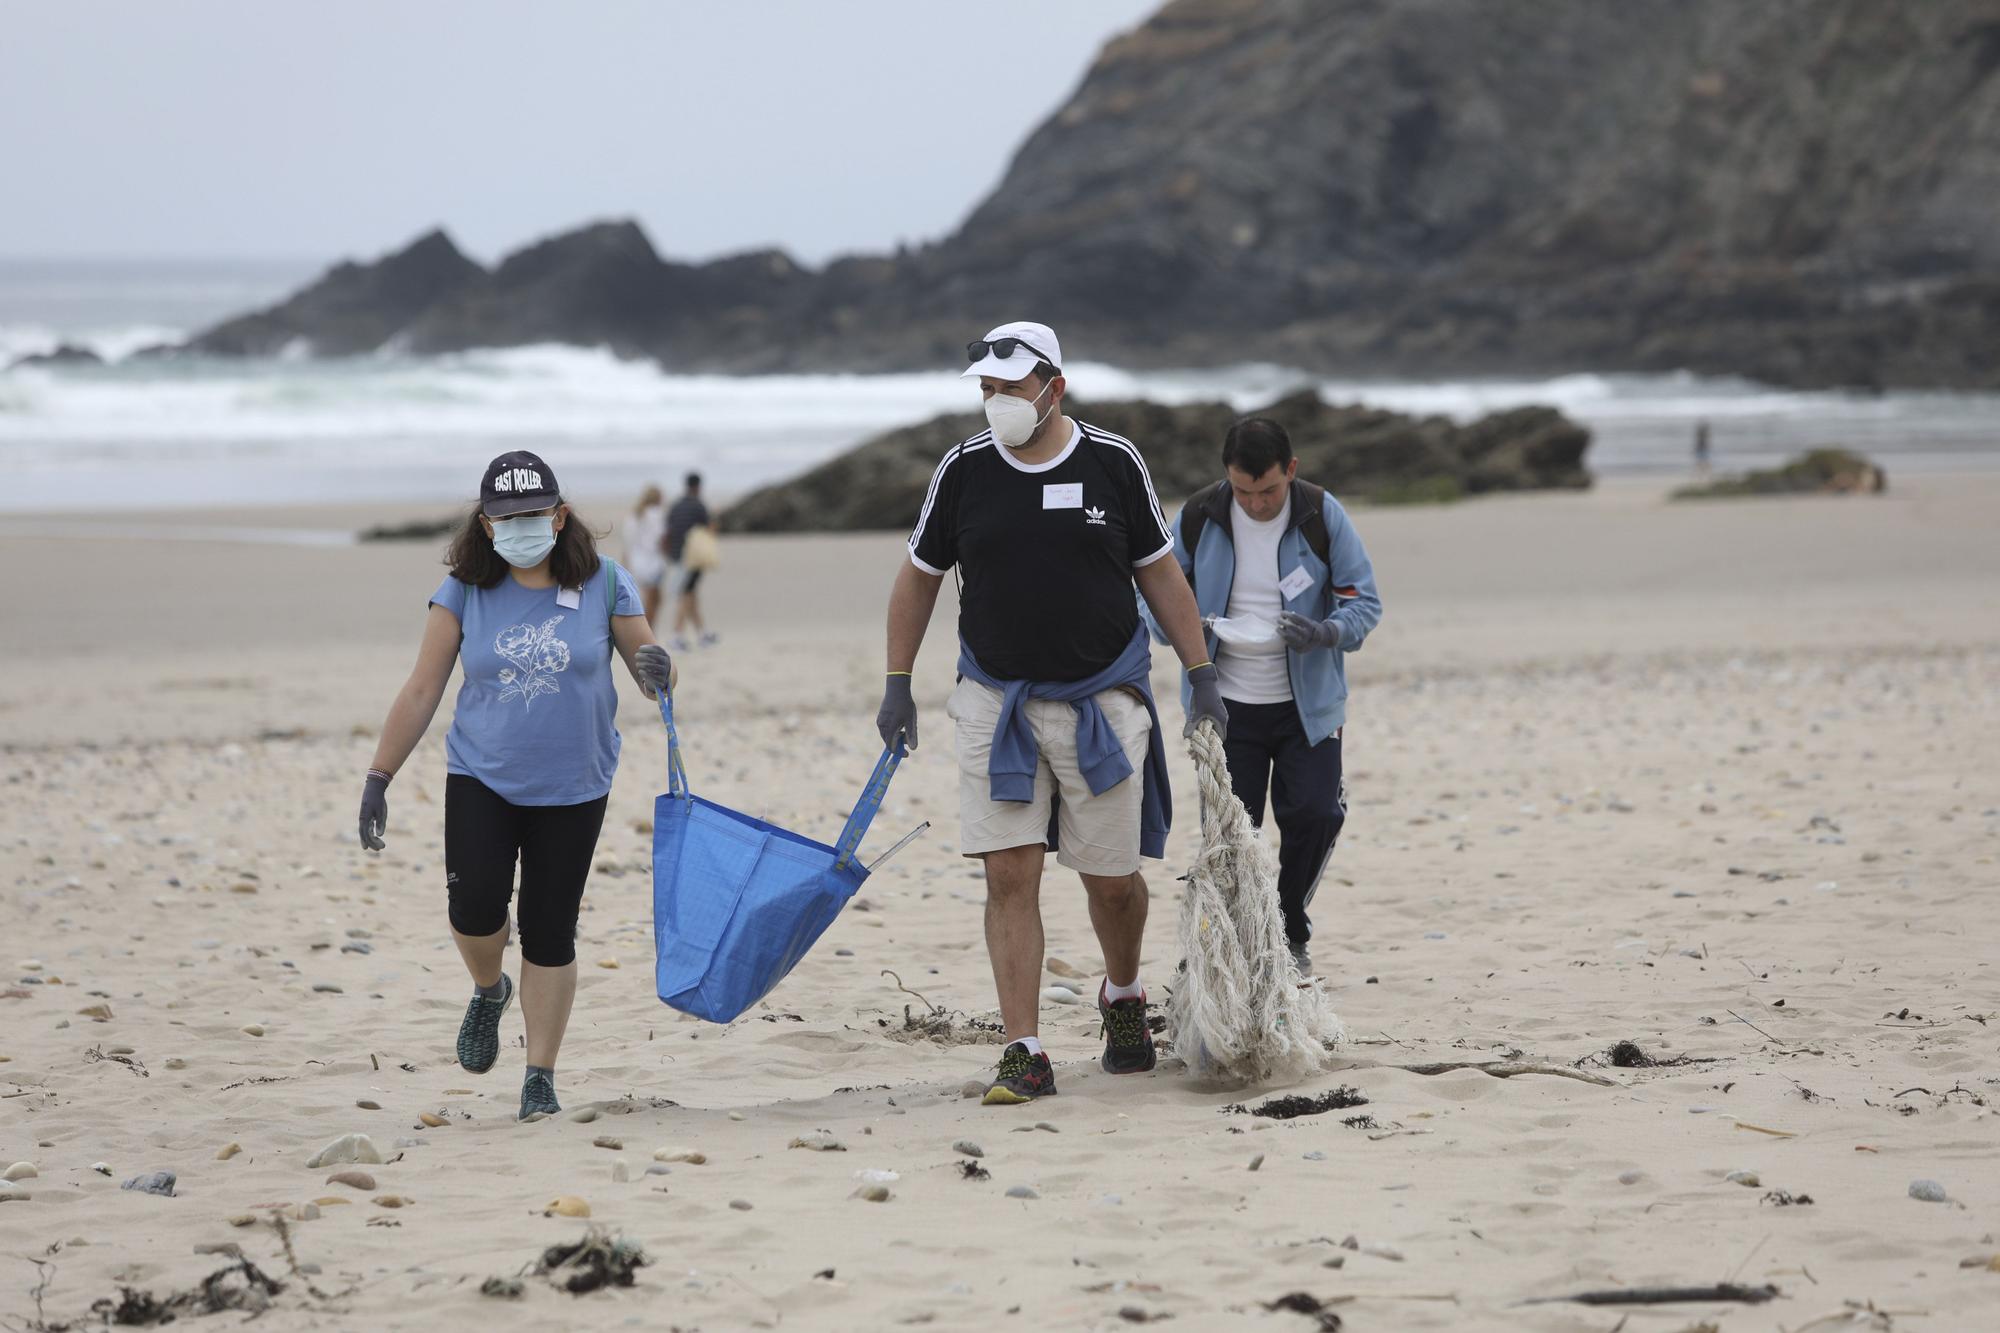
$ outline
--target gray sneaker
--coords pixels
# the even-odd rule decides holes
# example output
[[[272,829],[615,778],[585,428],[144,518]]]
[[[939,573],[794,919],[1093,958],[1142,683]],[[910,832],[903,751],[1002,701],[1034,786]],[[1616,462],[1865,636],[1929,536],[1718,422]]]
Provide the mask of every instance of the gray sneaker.
[[[557,1100],[552,1080],[548,1075],[540,1072],[530,1072],[524,1079],[518,1119],[524,1121],[558,1114],[562,1108]]]
[[[488,999],[475,993],[469,1004],[458,1035],[456,1048],[458,1062],[465,1071],[477,1074],[489,1072],[496,1063],[500,1045],[499,1026],[502,1017],[514,998],[515,985],[503,971],[501,980],[502,994],[498,999]]]

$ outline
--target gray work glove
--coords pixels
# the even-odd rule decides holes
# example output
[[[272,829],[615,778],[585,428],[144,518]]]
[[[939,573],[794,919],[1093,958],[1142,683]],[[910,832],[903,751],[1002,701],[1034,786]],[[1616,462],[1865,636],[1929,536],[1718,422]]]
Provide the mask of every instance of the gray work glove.
[[[879,734],[885,747],[895,748],[899,736],[907,740],[907,751],[915,751],[918,743],[918,719],[912,693],[912,679],[908,673],[891,673],[886,678],[884,695],[876,720]]]
[[[634,672],[648,698],[657,699],[664,692],[671,692],[675,672],[670,656],[665,647],[656,643],[639,646],[634,655]]]
[[[1211,663],[1205,663],[1188,671],[1186,676],[1193,691],[1183,737],[1191,737],[1199,723],[1204,720],[1213,721],[1219,739],[1227,739],[1228,714],[1220,690],[1216,667]]]
[[[1340,626],[1335,622],[1313,620],[1289,611],[1282,611],[1278,618],[1277,626],[1279,634],[1289,648],[1302,652],[1316,649],[1337,647],[1340,641]]]
[[[359,836],[364,848],[373,851],[382,850],[385,845],[382,835],[386,828],[387,811],[386,800],[387,777],[372,771],[366,777],[359,813]]]

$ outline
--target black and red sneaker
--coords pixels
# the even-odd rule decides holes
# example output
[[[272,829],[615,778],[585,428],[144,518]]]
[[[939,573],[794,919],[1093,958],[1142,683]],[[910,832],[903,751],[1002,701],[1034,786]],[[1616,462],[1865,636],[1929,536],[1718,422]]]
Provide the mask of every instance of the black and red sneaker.
[[[1024,1042],[1015,1042],[1006,1047],[999,1061],[995,1080],[988,1088],[983,1099],[983,1105],[1000,1105],[1021,1104],[1040,1097],[1056,1095],[1052,1065],[1045,1053],[1030,1054]]]
[[[1102,1022],[1101,1029],[1107,1040],[1101,1064],[1105,1071],[1115,1074],[1146,1072],[1156,1068],[1157,1054],[1147,1018],[1148,1005],[1144,995],[1111,1002],[1107,1000],[1106,983],[1101,983],[1098,1004]]]

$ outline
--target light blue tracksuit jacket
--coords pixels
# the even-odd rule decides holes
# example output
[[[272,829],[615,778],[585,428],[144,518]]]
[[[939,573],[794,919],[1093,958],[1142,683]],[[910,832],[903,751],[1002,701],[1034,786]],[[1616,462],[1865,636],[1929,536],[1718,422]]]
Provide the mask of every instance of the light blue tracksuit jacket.
[[[1306,569],[1312,581],[1295,596],[1282,599],[1286,611],[1339,625],[1338,647],[1287,652],[1291,689],[1309,743],[1317,745],[1344,726],[1347,691],[1344,654],[1358,650],[1382,617],[1382,608],[1371,563],[1360,538],[1340,503],[1321,487],[1297,480],[1292,483],[1290,525],[1279,541],[1277,578],[1282,581],[1296,569]],[[1193,587],[1202,619],[1226,616],[1235,572],[1235,551],[1232,534],[1232,494],[1226,481],[1198,493],[1187,502],[1174,524],[1174,555]],[[1323,562],[1313,550],[1305,529],[1315,518],[1325,526],[1327,557]],[[1195,549],[1190,550],[1185,539],[1191,514],[1199,509],[1205,515]],[[1140,611],[1156,641],[1166,643],[1165,634],[1141,598]],[[1211,659],[1218,645],[1214,634],[1204,629]],[[1190,704],[1192,692],[1183,679],[1183,706]]]

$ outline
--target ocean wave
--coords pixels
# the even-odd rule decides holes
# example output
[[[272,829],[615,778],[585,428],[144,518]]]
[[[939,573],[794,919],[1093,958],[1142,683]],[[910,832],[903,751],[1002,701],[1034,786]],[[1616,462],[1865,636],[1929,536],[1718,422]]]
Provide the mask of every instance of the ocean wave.
[[[976,392],[951,369],[898,375],[680,375],[600,349],[542,345],[419,358],[389,353],[341,360],[130,360],[99,368],[44,367],[0,375],[0,457],[16,480],[0,509],[218,502],[221,495],[252,502],[337,498],[457,499],[485,459],[508,447],[551,451],[566,476],[608,494],[699,466],[722,495],[799,471],[876,432],[944,413],[976,410]],[[1329,400],[1460,419],[1534,403],[1554,405],[1596,431],[1591,466],[1602,472],[1666,471],[1686,465],[1694,421],[1713,423],[1719,465],[1755,465],[1810,444],[1851,442],[1889,455],[1892,472],[1915,458],[1994,466],[1995,395],[1798,393],[1732,379],[1578,373],[1551,377],[1420,382],[1328,378],[1274,365],[1146,372],[1081,361],[1068,368],[1079,401],[1142,396],[1171,403],[1221,399],[1245,411],[1307,386]],[[54,346],[52,331],[0,324],[0,356]],[[134,326],[95,335],[89,343],[111,353],[158,340],[172,330]]]

